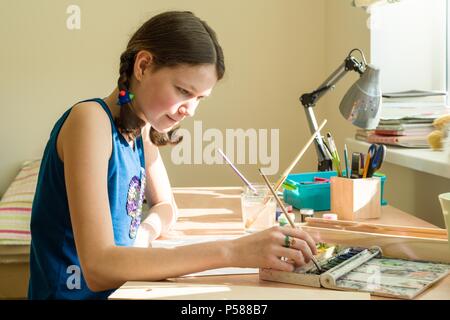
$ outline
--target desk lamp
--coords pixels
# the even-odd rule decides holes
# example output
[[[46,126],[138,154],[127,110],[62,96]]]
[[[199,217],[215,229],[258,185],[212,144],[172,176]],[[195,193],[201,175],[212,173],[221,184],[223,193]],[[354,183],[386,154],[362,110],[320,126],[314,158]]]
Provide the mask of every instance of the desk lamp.
[[[382,96],[379,81],[379,69],[374,66],[367,63],[363,52],[359,49],[352,49],[344,61],[325,81],[319,88],[312,92],[303,94],[300,99],[306,113],[309,127],[311,132],[314,133],[318,127],[315,115],[313,109],[317,102],[325,93],[334,88],[336,83],[349,71],[354,71],[359,73],[360,77],[350,88],[344,96],[340,104],[339,108],[341,115],[355,126],[366,129],[374,129],[378,124],[380,116]],[[325,151],[325,147],[321,135],[317,134],[315,140],[315,146],[318,159],[318,171],[328,171],[332,170],[332,162]],[[362,55],[362,62],[360,62],[351,54],[356,50]]]

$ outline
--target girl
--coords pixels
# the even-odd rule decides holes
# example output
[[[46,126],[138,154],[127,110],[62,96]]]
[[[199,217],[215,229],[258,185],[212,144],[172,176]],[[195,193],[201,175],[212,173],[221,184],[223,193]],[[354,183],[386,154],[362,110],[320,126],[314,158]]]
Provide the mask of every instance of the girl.
[[[120,74],[116,88],[107,98],[82,101],[66,111],[53,128],[43,156],[36,193],[32,209],[29,299],[104,299],[127,280],[143,280],[154,281],[219,267],[265,267],[288,271],[309,261],[316,252],[315,243],[309,235],[299,230],[276,227],[234,240],[189,245],[173,249],[151,248],[149,243],[168,230],[176,222],[177,210],[166,171],[158,150],[160,146],[179,143],[180,139],[173,134],[178,125],[186,116],[193,116],[200,100],[210,94],[216,82],[222,78],[225,70],[223,53],[213,30],[204,22],[190,12],[168,12],[157,15],[148,21],[133,35],[120,59]],[[141,224],[141,209],[144,196],[149,201],[150,213]],[[286,236],[291,237],[291,247],[284,247]],[[286,262],[279,257],[288,257],[293,263]]]

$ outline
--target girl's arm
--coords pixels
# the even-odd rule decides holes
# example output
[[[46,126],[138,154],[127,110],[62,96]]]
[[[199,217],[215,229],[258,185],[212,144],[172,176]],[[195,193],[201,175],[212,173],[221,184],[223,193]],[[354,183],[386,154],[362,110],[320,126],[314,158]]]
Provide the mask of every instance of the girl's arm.
[[[149,137],[150,125],[146,125],[142,130],[142,135],[146,166],[146,186],[145,195],[150,208],[149,216],[141,223],[136,240],[135,246],[143,247],[147,247],[151,241],[155,239],[169,230],[171,226],[175,223],[178,215],[178,209],[175,201],[166,169],[163,162],[158,148],[151,141]]]
[[[116,246],[114,240],[113,229],[108,198],[107,182],[108,162],[112,151],[110,121],[105,113],[95,103],[87,102],[74,107],[62,128],[58,140],[58,152],[64,164],[66,186],[71,220],[77,252],[83,274],[89,288],[94,291],[100,291],[117,288],[127,281],[154,281],[215,268],[232,266],[239,267],[264,267],[293,272],[294,266],[278,257],[286,257],[300,264],[307,263],[312,252],[316,252],[313,240],[304,232],[290,228],[276,227],[231,241],[220,241],[183,246],[171,249],[159,248],[143,248]],[[296,239],[294,248],[283,248],[285,235],[290,235]]]

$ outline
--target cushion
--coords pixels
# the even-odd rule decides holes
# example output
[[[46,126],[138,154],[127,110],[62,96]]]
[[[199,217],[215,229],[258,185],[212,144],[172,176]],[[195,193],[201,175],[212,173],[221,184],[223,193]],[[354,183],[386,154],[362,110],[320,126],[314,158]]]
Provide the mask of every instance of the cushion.
[[[34,198],[40,165],[40,159],[25,162],[17,175],[11,184],[7,189],[0,201],[0,245],[27,245],[31,243],[30,223],[32,203]]]

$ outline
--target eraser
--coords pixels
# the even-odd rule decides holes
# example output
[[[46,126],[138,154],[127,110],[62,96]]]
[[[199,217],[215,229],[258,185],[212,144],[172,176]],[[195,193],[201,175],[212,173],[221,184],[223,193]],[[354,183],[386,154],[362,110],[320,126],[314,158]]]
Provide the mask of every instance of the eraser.
[[[328,220],[337,220],[337,214],[331,213],[326,213],[328,214],[323,214],[322,218]]]
[[[286,179],[283,183],[282,186],[287,190],[296,190],[297,188],[297,187],[296,183],[290,180]]]

